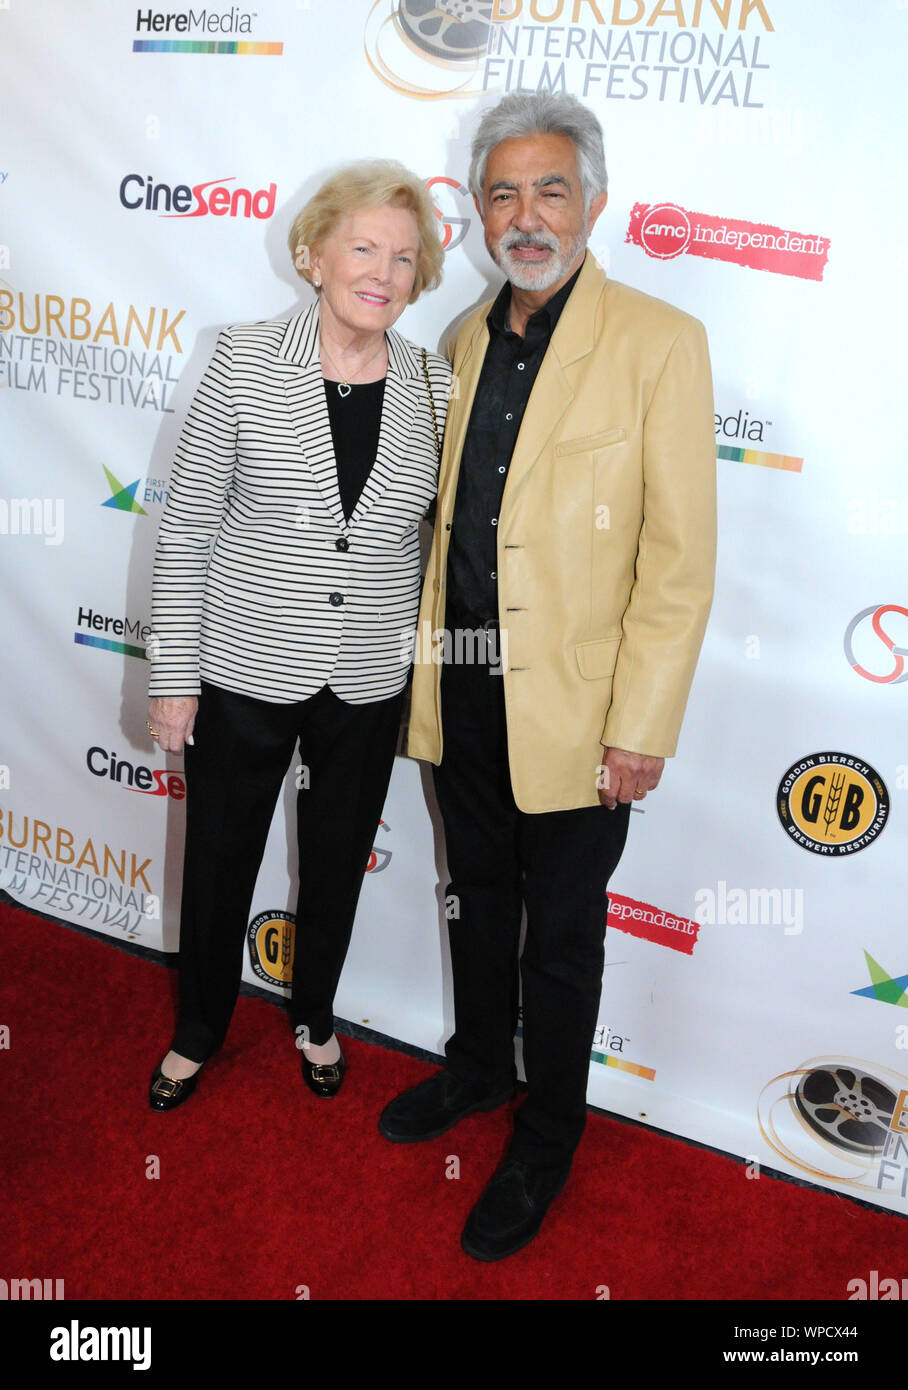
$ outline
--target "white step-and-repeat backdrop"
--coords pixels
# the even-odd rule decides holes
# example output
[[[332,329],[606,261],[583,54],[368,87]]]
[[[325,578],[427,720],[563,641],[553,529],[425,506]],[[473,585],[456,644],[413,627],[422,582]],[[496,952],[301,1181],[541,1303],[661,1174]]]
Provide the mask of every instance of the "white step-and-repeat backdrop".
[[[908,10],[892,0],[334,0],[257,0],[256,8],[142,0],[0,0],[0,405],[3,417],[0,546],[3,573],[0,885],[22,904],[123,941],[176,950],[185,790],[178,759],[161,757],[145,732],[150,566],[180,422],[222,324],[292,314],[307,300],[284,247],[293,215],[330,169],[353,157],[396,156],[431,183],[448,251],[443,287],[408,310],[398,326],[411,338],[437,348],[458,315],[498,287],[466,183],[470,137],[480,109],[513,88],[571,90],[596,109],[606,132],[611,198],[590,245],[612,276],[676,303],[706,322],[714,364],[721,537],[717,595],[677,757],[633,820],[612,903],[600,1024],[590,1068],[590,1102],[750,1159],[903,1212],[908,1203],[908,943],[903,927],[908,799],[908,490],[902,461],[906,240],[898,105]],[[339,1015],[436,1052],[452,1026],[440,832],[425,768],[398,759],[337,1004]],[[291,775],[255,893],[245,978],[280,991],[294,897]]]

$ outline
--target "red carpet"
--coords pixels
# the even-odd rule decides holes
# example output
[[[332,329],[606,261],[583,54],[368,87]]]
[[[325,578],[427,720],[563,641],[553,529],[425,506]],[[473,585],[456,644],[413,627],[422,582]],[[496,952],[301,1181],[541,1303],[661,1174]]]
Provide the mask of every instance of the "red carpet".
[[[845,1299],[848,1279],[903,1269],[906,1229],[902,1218],[766,1176],[748,1181],[741,1163],[622,1122],[592,1115],[569,1182],[533,1245],[497,1265],[479,1265],[459,1250],[461,1225],[508,1141],[508,1111],[470,1117],[449,1135],[423,1145],[391,1146],[376,1131],[377,1114],[397,1091],[431,1073],[432,1067],[396,1052],[345,1038],[348,1072],[340,1097],[321,1102],[304,1089],[285,1014],[261,999],[240,999],[227,1044],[186,1106],[170,1114],[153,1114],[145,1098],[152,1068],[170,1043],[175,973],[77,932],[0,904],[0,1022],[10,1028],[10,1049],[1,1051],[4,1193],[0,1232],[4,1276],[64,1279],[66,1299],[293,1300],[305,1284],[312,1299],[594,1300],[603,1284],[617,1300]],[[446,1178],[447,1155],[460,1157],[460,1180]],[[160,1177],[145,1176],[157,1158]]]

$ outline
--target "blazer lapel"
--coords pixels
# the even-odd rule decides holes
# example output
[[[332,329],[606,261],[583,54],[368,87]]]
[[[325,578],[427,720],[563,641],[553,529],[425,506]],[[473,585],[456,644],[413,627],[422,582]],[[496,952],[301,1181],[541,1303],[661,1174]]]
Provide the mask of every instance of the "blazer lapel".
[[[334,522],[345,533],[348,525],[342,509],[337,479],[337,469],[319,354],[318,323],[318,302],[289,322],[277,356],[285,363],[284,388],[289,414],[301,446],[304,461],[311,471]]]
[[[515,446],[506,482],[505,495],[514,493],[540,456],[574,396],[568,367],[591,352],[596,342],[595,320],[599,299],[607,278],[589,250],[578,279],[562,311],[534,383]]]
[[[401,336],[391,329],[387,330],[388,362],[376,459],[349,522],[344,516],[339,493],[336,463],[319,353],[318,303],[289,321],[277,355],[286,365],[284,384],[288,410],[304,456],[336,525],[345,533],[361,520],[402,467],[402,444],[409,438],[416,411],[419,389],[422,377],[419,359]]]
[[[456,378],[456,393],[452,395],[448,410],[439,483],[438,514],[449,515],[445,509],[449,498],[452,511],[464,441],[477,386],[489,340],[486,315],[492,301],[482,307],[484,311],[461,360]]]
[[[376,455],[372,468],[348,524],[352,527],[358,524],[387,487],[392,478],[407,467],[406,450],[417,408],[418,394],[422,376],[419,357],[399,334],[389,328],[386,332],[388,351],[388,366],[383,397],[380,429]]]

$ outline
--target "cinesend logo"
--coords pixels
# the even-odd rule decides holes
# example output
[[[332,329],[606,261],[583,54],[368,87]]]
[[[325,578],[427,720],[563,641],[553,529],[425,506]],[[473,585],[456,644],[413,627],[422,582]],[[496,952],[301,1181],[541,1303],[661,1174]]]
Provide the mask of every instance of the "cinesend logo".
[[[143,176],[132,172],[124,177],[119,188],[119,199],[123,207],[131,211],[145,210],[166,218],[194,218],[206,216],[253,217],[265,221],[273,215],[276,201],[276,183],[256,191],[243,187],[230,189],[225,186],[234,182],[234,176],[224,177],[191,186],[184,184],[171,185],[155,181],[152,175]]]
[[[160,769],[152,769],[141,764],[133,765],[120,757],[113,751],[109,751],[99,746],[93,746],[87,751],[86,764],[89,772],[100,778],[107,778],[136,792],[155,797],[169,797],[178,801],[185,799],[186,789],[184,778],[178,773]]]

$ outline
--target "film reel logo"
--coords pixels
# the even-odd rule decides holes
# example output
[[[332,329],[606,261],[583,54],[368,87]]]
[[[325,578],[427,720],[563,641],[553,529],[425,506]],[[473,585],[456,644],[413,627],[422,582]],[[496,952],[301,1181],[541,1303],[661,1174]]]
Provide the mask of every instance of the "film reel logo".
[[[885,826],[890,807],[888,790],[878,772],[861,759],[840,753],[822,752],[806,756],[788,769],[781,780],[777,794],[777,810],[781,823],[793,840],[802,847],[815,853],[833,856],[858,852],[874,841]]]
[[[874,1064],[838,1057],[817,1058],[772,1079],[764,1088],[758,1100],[758,1123],[762,1136],[775,1153],[809,1177],[845,1184],[863,1190],[908,1193],[908,1078]]]
[[[440,99],[481,94],[480,67],[488,46],[494,0],[375,0],[367,17],[364,40],[367,61],[375,74],[385,83],[399,93],[423,99]]]
[[[257,976],[268,983],[289,988],[292,980],[295,940],[295,917],[287,912],[262,912],[251,921],[247,930],[247,938],[251,967]]]

